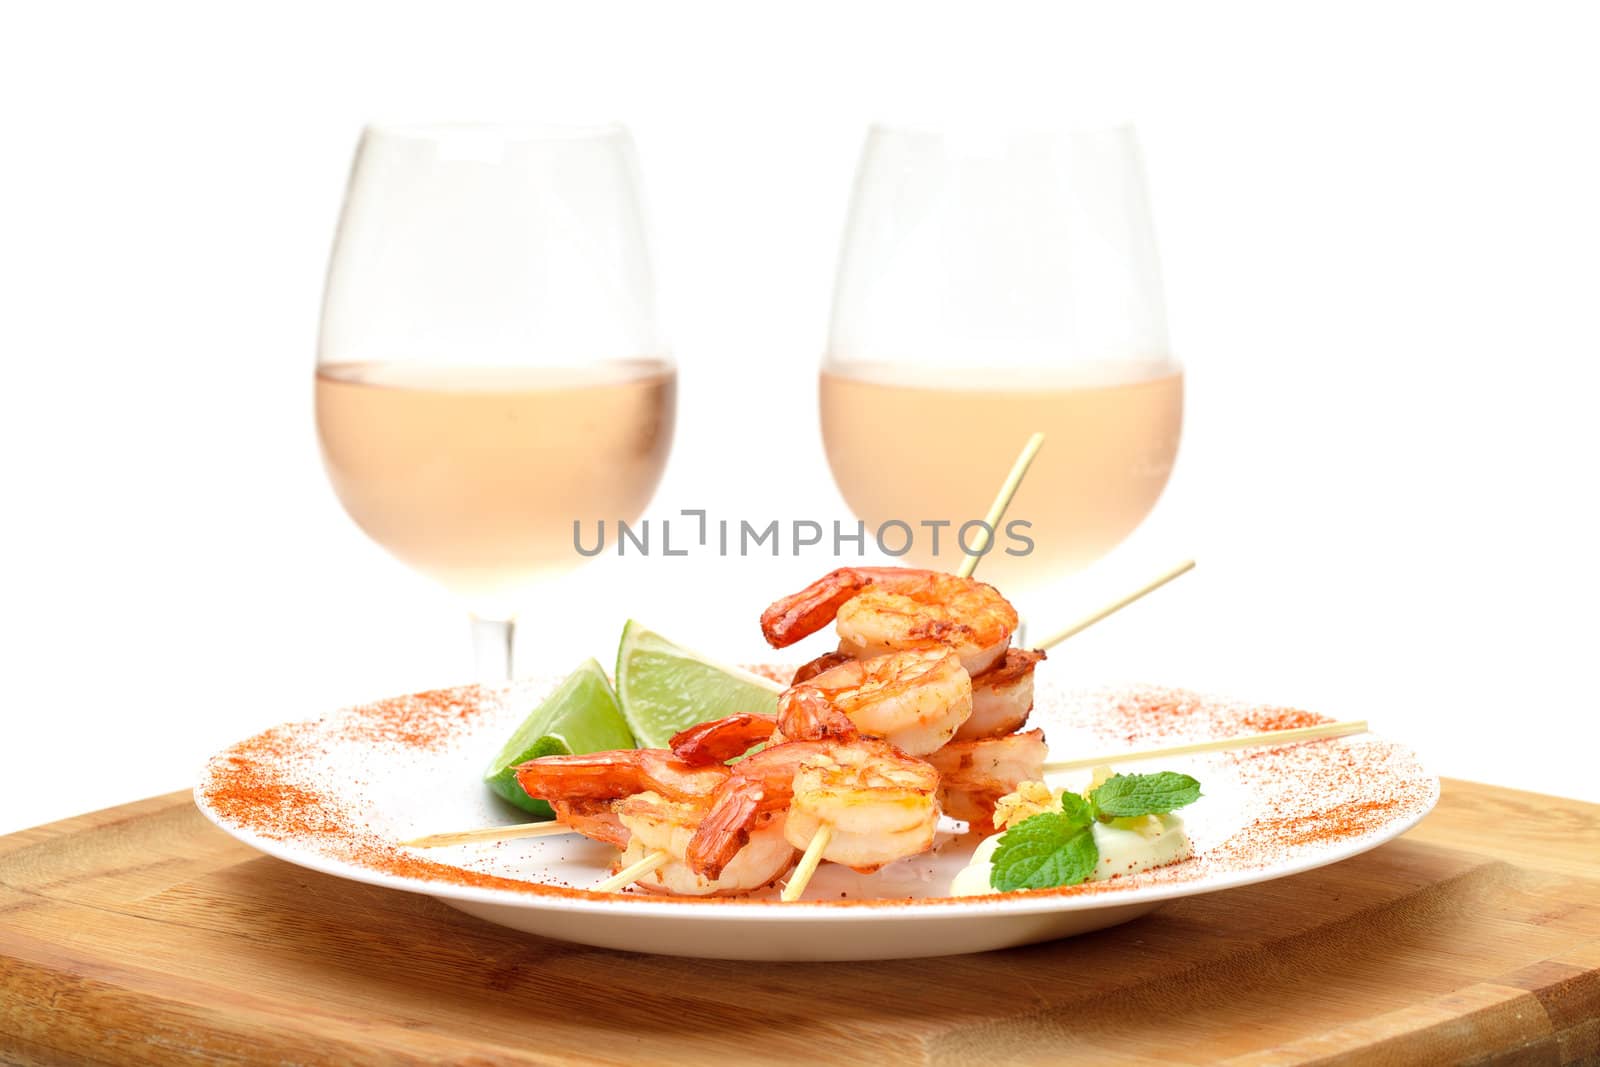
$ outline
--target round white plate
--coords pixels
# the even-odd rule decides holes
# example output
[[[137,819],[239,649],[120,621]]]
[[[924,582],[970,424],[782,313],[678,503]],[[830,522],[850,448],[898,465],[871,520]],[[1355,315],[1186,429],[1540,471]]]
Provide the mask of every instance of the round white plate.
[[[616,949],[730,959],[791,960],[890,959],[983,951],[1063,937],[1127,921],[1173,899],[1287,876],[1360,854],[1398,836],[1422,818],[1437,801],[1438,784],[1408,748],[1370,735],[1118,766],[1118,770],[1182,770],[1200,779],[1205,796],[1182,813],[1196,851],[1195,858],[1145,873],[1056,890],[961,898],[942,895],[979,838],[950,821],[934,852],[888,865],[870,876],[824,864],[800,902],[779,903],[773,890],[753,899],[699,900],[655,896],[637,890],[605,895],[590,892],[617,853],[606,846],[572,835],[415,850],[396,843],[428,833],[523,821],[526,816],[490,795],[480,781],[486,762],[556,680],[544,679],[498,688],[467,687],[395,698],[268,730],[213,757],[195,791],[196,804],[218,827],[266,854],[338,877],[428,895],[487,921],[530,933]],[[1296,710],[1218,700],[1167,688],[1065,691],[1040,678],[1033,725],[1043,726],[1056,759],[1310,724],[1322,718]],[[1088,772],[1060,776],[1057,784],[1080,788]]]

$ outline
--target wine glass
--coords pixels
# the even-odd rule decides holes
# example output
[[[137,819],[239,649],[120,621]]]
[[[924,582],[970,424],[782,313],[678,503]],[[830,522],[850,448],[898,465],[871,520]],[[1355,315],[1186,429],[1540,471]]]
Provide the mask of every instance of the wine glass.
[[[666,465],[673,435],[676,376],[657,324],[634,146],[621,126],[570,128],[445,124],[369,126],[359,142],[334,246],[324,300],[315,391],[317,425],[327,473],[348,514],[379,546],[458,595],[471,613],[480,678],[510,677],[513,619],[539,583],[580,564],[574,525],[636,520],[647,504]]]
[[[1018,450],[1033,430],[1048,437],[981,563],[980,576],[1012,593],[1079,570],[1108,553],[1146,518],[1169,479],[1181,429],[1184,376],[1168,345],[1160,275],[1138,145],[1132,129],[1015,132],[910,130],[879,126],[871,128],[861,157],[838,270],[829,344],[820,373],[821,426],[829,463],[845,502],[872,529],[896,520],[911,527],[884,540],[894,548],[909,542],[906,561],[952,571],[981,538],[979,526],[958,537],[964,523],[982,518]]]

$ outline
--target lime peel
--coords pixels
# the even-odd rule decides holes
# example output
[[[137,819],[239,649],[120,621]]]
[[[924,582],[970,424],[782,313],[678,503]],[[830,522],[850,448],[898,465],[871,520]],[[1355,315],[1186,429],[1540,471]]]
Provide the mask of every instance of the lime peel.
[[[732,667],[685,648],[631,620],[626,624],[619,645],[616,678],[621,711],[639,744],[648,747],[664,747],[675,733],[695,724],[740,712],[774,714],[782,685],[747,670]]]
[[[499,797],[541,819],[554,819],[554,812],[545,801],[529,796],[516,780],[515,769],[521,763],[543,756],[634,748],[637,744],[603,668],[592,658],[583,663],[542,700],[507,741],[484,774],[485,784]]]

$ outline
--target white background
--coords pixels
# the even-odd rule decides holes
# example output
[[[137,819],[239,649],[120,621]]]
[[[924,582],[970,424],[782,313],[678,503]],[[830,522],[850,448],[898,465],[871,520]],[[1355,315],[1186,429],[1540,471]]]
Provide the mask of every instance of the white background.
[[[368,5],[8,5],[0,19],[0,455],[5,465],[0,636],[0,832],[188,784],[207,753],[263,725],[364,698],[467,679],[471,667],[463,620],[449,599],[364,540],[326,487],[311,428],[310,383],[321,283],[350,154],[361,123],[372,118],[624,119],[640,144],[665,310],[683,382],[676,449],[652,514],[699,506],[730,518],[845,518],[821,457],[813,385],[854,156],[869,119],[970,115],[1134,117],[1146,146],[1176,351],[1189,370],[1187,427],[1175,478],[1152,520],[1100,569],[1025,607],[1046,626],[1187,554],[1199,571],[1052,655],[1050,670],[1186,684],[1370,718],[1423,749],[1442,772],[1600,800],[1596,775],[1595,373],[1600,297],[1600,36],[1584,5],[1118,5],[1094,18],[1068,7],[881,5]],[[757,610],[828,565],[823,558],[742,561],[701,558],[596,563],[530,615],[523,665],[564,672],[582,654],[609,659],[625,614],[732,659],[760,654]]]

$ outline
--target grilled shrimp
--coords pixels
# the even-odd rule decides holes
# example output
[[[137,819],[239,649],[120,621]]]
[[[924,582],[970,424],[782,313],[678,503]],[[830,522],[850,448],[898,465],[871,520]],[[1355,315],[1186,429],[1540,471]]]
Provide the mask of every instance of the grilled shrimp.
[[[720,766],[694,766],[677,758],[667,751],[654,749],[637,749],[542,757],[519,765],[516,770],[517,781],[531,796],[553,802],[610,800],[646,791],[654,791],[671,799],[684,800],[710,795],[728,775],[727,768]]]
[[[796,669],[791,681],[790,685],[798,685],[832,668],[853,660],[852,656],[836,651],[832,651],[823,654]]]
[[[972,684],[957,655],[944,649],[892,653],[867,659],[846,661],[788,689],[779,699],[779,727],[785,737],[841,736],[840,713],[863,735],[882,738],[913,756],[932,752],[949,741],[972,713]],[[811,729],[790,730],[788,718],[812,719]],[[817,730],[815,720],[828,717],[834,728]]]
[[[822,857],[866,869],[927,849],[938,819],[937,774],[926,762],[911,758],[883,741],[865,739],[847,743],[823,741],[794,741],[770,747],[734,765],[727,781],[718,789],[685,854],[690,868],[709,878],[717,878],[744,845],[764,814],[787,810],[789,822],[798,822],[798,830],[786,824],[784,832],[790,842],[808,843],[818,826],[827,823],[836,833]]]
[[[779,726],[775,717],[753,713],[737,713],[723,718],[699,723],[680,732],[670,739],[669,746],[674,756],[687,763],[697,765],[721,764],[740,756],[756,745],[770,739]]]
[[[956,733],[953,740],[962,741],[1001,736],[1018,731],[1026,724],[1034,703],[1033,671],[1038,662],[1047,658],[1042,650],[1026,650],[1010,648],[1000,662],[984,673],[972,678],[973,700],[972,714]]]
[[[749,828],[746,841],[714,879],[697,874],[685,861],[685,853],[708,808],[707,800],[675,801],[648,791],[614,802],[615,816],[631,837],[617,862],[616,871],[656,851],[664,851],[673,858],[635,883],[643,890],[687,896],[735,895],[752,892],[770,884],[790,868],[796,852],[784,836],[785,815],[779,811],[758,815]]]
[[[716,878],[742,847],[761,815],[786,810],[792,798],[792,786],[795,775],[803,761],[837,746],[835,742],[823,741],[790,741],[763,749],[728,768],[728,776],[711,797],[711,805],[686,850],[686,861],[694,871],[709,878]]]
[[[778,717],[752,713],[739,713],[695,725],[674,736],[669,743],[674,755],[683,762],[699,765],[727,762],[745,754],[756,745],[768,742],[776,744],[799,740],[855,740],[860,732],[848,716],[832,706],[820,692],[814,690],[788,691],[780,699]]]
[[[1033,671],[1037,664],[1046,658],[1044,651],[1008,648],[1004,656],[989,669],[971,679],[973,698],[972,714],[956,733],[954,739],[959,741],[998,736],[1020,730],[1025,725],[1033,707]],[[833,650],[803,665],[795,671],[791,684],[797,686],[835,667],[851,661],[852,657]]]
[[[948,741],[971,712],[972,686],[954,653],[933,650],[890,654],[866,660],[848,659],[790,688],[779,697],[777,718],[742,713],[690,727],[670,740],[674,755],[685,762],[702,765],[732,759],[761,741],[826,740],[850,741],[861,735],[881,737],[911,754],[927,753]]]
[[[628,846],[630,835],[628,830],[617,818],[612,800],[578,800],[574,801],[555,799],[549,801],[558,821],[585,836],[623,850]]]
[[[849,717],[832,706],[819,691],[786,692],[780,699],[778,717],[750,713],[740,713],[701,723],[682,731],[670,740],[669,745],[677,758],[691,764],[702,765],[727,762],[745,754],[756,745],[768,742],[779,744],[796,740],[854,740],[860,733]]]
[[[966,821],[975,829],[986,830],[991,827],[995,805],[1002,796],[1014,792],[1023,781],[1043,779],[1043,763],[1047,754],[1043,730],[1035,730],[993,738],[953,742],[925,759],[939,774],[939,803],[950,817]]]
[[[830,699],[822,690],[810,687],[793,687],[780,696],[775,741],[779,743],[789,740],[824,740],[851,741],[857,739],[862,732],[850,716]]]
[[[928,763],[907,756],[882,742],[866,742],[834,746],[830,751],[810,755],[799,766],[792,783],[793,795],[784,832],[790,844],[803,849],[822,825],[830,828],[832,834],[820,857],[865,872],[892,861],[930,849],[939,817],[938,774]]]
[[[945,648],[955,651],[970,674],[982,673],[1003,655],[1019,622],[1014,608],[990,585],[940,572],[905,568],[839,568],[803,590],[772,603],[762,615],[763,634],[774,648],[783,648],[835,622],[840,652],[858,658],[900,650]]]

